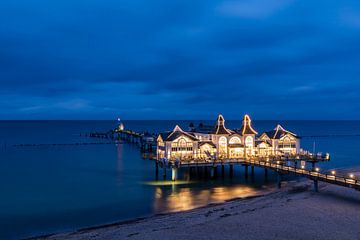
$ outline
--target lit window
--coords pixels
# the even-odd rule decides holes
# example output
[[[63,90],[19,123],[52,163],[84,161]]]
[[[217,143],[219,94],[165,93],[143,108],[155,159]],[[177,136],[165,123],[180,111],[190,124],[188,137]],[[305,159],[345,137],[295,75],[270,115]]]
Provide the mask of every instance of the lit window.
[[[245,143],[246,147],[253,147],[253,138],[251,136],[247,136],[245,139]]]

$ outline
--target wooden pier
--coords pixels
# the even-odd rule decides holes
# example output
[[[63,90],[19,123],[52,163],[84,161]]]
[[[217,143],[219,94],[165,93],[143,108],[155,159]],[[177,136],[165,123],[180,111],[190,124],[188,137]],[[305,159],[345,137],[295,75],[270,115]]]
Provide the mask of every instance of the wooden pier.
[[[134,144],[140,147],[142,153],[155,153],[156,151],[156,139],[155,134],[151,134],[147,132],[141,132],[141,133],[130,130],[124,130],[114,129],[116,130],[112,130],[105,133],[97,132],[92,132],[88,134],[84,133],[80,135],[88,136],[94,138],[109,139],[116,140],[120,140],[123,142]]]
[[[214,177],[215,172],[217,172],[217,167],[221,167],[222,176],[224,173],[224,166],[229,166],[230,176],[233,176],[233,165],[240,165],[245,167],[245,178],[248,178],[249,166],[251,169],[251,175],[254,176],[254,168],[257,167],[264,169],[265,178],[266,177],[269,169],[277,173],[277,185],[280,189],[282,179],[284,175],[289,174],[305,177],[314,181],[314,190],[318,192],[318,182],[320,181],[351,188],[358,190],[360,190],[360,181],[355,178],[352,174],[338,175],[333,171],[325,172],[321,172],[319,168],[316,167],[316,163],[328,160],[313,158],[294,158],[276,157],[270,158],[255,157],[247,159],[233,159],[211,160],[182,160],[180,161],[172,160],[165,162],[159,159],[156,163],[156,173],[158,176],[159,167],[164,168],[172,168],[172,180],[175,181],[177,177],[177,171],[181,168],[199,168],[204,167],[210,169],[210,176]],[[301,160],[312,167],[309,169],[303,165],[298,164]]]
[[[277,176],[277,185],[280,189],[282,179],[284,175],[289,174],[308,178],[314,182],[314,190],[318,192],[318,183],[319,181],[360,190],[360,181],[355,178],[353,174],[348,174],[338,175],[333,171],[327,172],[323,172],[315,165],[320,162],[329,161],[330,159],[326,157],[314,155],[298,155],[296,156],[281,156],[255,157],[231,159],[175,159],[167,160],[150,157],[150,159],[154,159],[156,163],[156,173],[157,179],[159,174],[159,168],[162,168],[164,172],[163,176],[166,180],[166,169],[171,169],[171,180],[177,181],[178,170],[182,168],[196,168],[199,173],[199,168],[210,169],[210,178],[214,178],[218,167],[221,167],[221,173],[223,177],[225,173],[225,166],[228,166],[230,176],[233,176],[233,169],[234,165],[245,166],[245,177],[248,178],[250,166],[251,172],[251,176],[254,176],[255,167],[264,169],[265,178],[267,178],[269,170],[276,172]],[[156,153],[156,134],[140,133],[129,130],[121,130],[117,129],[106,133],[90,133],[89,136],[92,137],[117,139],[128,143],[135,144],[139,146],[142,152],[152,153]]]

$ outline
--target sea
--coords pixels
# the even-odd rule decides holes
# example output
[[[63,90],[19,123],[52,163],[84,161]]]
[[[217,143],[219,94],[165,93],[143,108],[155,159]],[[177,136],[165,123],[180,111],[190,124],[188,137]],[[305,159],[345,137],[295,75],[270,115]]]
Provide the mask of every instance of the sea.
[[[195,177],[187,172],[180,172],[178,181],[174,182],[170,181],[170,171],[165,179],[161,178],[156,180],[154,161],[144,158],[137,145],[125,143],[115,143],[108,139],[91,138],[85,135],[90,132],[105,132],[117,127],[117,121],[0,121],[0,239],[21,239],[125,221],[170,212],[185,211],[210,204],[223,202],[232,199],[252,196],[275,186],[275,174],[269,172],[269,178],[265,179],[263,170],[257,168],[253,180],[245,179],[243,166],[235,166],[233,178],[229,176],[229,169],[225,169],[225,176],[212,179],[205,177]],[[279,123],[287,129],[301,136],[301,147],[311,151],[330,153],[331,161],[318,165],[323,171],[356,167],[360,165],[359,153],[360,139],[360,121],[253,121],[253,126],[259,133],[272,129]],[[214,121],[183,121],[124,121],[125,128],[137,131],[147,131],[153,133],[172,130],[177,123],[186,130],[190,122],[195,123],[214,124]],[[241,121],[228,120],[225,125],[229,128],[241,128]]]

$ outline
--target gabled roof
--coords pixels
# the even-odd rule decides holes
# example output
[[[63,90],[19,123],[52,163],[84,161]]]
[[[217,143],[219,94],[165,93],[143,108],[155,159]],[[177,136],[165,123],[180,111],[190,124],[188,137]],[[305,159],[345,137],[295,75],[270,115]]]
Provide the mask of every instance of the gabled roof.
[[[226,128],[224,122],[225,124],[225,121],[222,115],[220,114],[219,114],[213,133],[214,134],[231,134],[231,131]]]
[[[164,142],[165,141],[173,141],[179,137],[181,136],[185,136],[189,138],[194,141],[199,141],[196,137],[191,134],[184,131],[179,127],[181,126],[176,125],[172,132],[159,133],[161,134],[160,135]]]
[[[255,140],[255,146],[257,146],[262,143],[264,143],[268,145],[268,146],[272,146],[271,142],[269,141],[259,140]]]
[[[249,115],[246,114],[244,117],[243,122],[243,124],[240,130],[238,130],[239,133],[243,135],[248,134],[256,134],[254,135],[259,134],[252,128],[251,124],[251,120],[249,116]]]
[[[279,124],[272,130],[264,133],[271,139],[279,139],[288,134],[292,135],[293,137],[300,138],[296,134],[285,129]]]
[[[270,140],[270,138],[265,131],[264,133],[262,133],[259,137],[259,139],[264,140],[264,138],[268,140]]]

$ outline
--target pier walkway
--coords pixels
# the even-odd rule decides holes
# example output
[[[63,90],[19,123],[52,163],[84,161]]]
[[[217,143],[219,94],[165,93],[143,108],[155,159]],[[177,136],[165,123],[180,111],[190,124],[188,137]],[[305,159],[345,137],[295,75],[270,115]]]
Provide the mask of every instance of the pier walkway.
[[[254,167],[264,168],[265,172],[265,176],[267,177],[267,171],[271,170],[277,173],[277,182],[279,189],[281,186],[282,175],[289,174],[305,177],[314,181],[314,190],[318,192],[318,182],[320,181],[342,186],[357,189],[355,190],[360,190],[360,181],[355,178],[353,174],[345,174],[341,176],[336,173],[335,171],[323,172],[315,166],[316,163],[329,160],[318,158],[278,158],[280,157],[268,158],[254,157],[249,159],[233,159],[211,160],[180,160],[182,161],[170,160],[169,162],[165,163],[160,160],[157,161],[156,167],[156,171],[158,171],[158,165],[164,169],[167,167],[172,169],[172,180],[175,181],[177,176],[177,170],[181,168],[205,167],[210,169],[210,176],[213,177],[216,170],[219,165],[222,169],[222,173],[224,174],[224,166],[228,165],[230,169],[230,175],[232,175],[234,165],[241,165],[245,167],[245,177],[248,178],[248,167],[251,166],[251,174],[254,175]],[[301,161],[312,164],[309,170],[305,165],[297,164]]]

